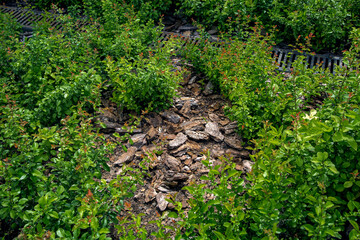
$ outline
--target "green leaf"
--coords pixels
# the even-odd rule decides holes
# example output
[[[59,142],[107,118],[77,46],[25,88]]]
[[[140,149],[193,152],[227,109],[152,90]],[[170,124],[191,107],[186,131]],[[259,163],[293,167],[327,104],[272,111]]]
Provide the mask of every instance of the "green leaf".
[[[168,217],[173,218],[177,218],[178,216],[179,215],[175,212],[170,212],[168,215]]]
[[[352,220],[349,220],[350,223],[354,228],[355,229],[358,231],[359,231],[359,225],[357,224],[358,223]]]
[[[357,150],[357,144],[355,140],[352,136],[342,134],[344,133],[342,132],[336,132],[333,137],[333,141],[337,142],[344,141],[348,143],[356,152]]]
[[[219,239],[224,239],[225,240],[226,239],[224,235],[221,233],[217,231],[213,231],[213,232],[217,237]]]
[[[97,230],[99,226],[98,218],[97,217],[93,217],[92,219],[91,217],[91,221],[90,225],[93,230]]]
[[[210,174],[219,175],[220,174],[219,171],[212,169],[211,169],[209,173]]]
[[[21,205],[25,205],[23,204],[25,203],[29,200],[25,198],[23,198],[19,200],[19,204]]]
[[[41,178],[43,177],[43,175],[40,171],[35,169],[33,173],[31,174],[36,177]]]
[[[14,210],[10,210],[10,216],[13,220],[15,217],[15,211]]]
[[[344,183],[344,187],[347,188],[348,188],[352,187],[353,183],[354,182],[349,181],[347,181]]]
[[[336,235],[336,234],[333,230],[329,229],[326,229],[325,232],[326,233],[332,236],[333,237],[337,236]]]
[[[209,180],[211,179],[207,176],[202,176],[201,175],[200,180]]]
[[[309,224],[306,224],[302,226],[310,233],[308,234],[312,234],[314,231],[314,227],[313,226]]]
[[[54,211],[53,211],[49,213],[50,216],[54,218],[58,219],[59,217],[58,213]]]
[[[227,177],[230,178],[238,174],[239,172],[237,170],[233,169],[232,168],[229,172]]]
[[[125,153],[126,151],[127,153],[127,149],[125,145],[121,144],[121,146]]]
[[[316,198],[311,195],[308,195],[306,198],[309,200],[313,202],[317,202]]]
[[[339,173],[335,166],[330,166],[329,168],[331,172],[336,173],[334,174],[339,174]]]
[[[347,205],[351,212],[353,212],[355,208],[354,201],[350,200],[352,201],[349,201]]]
[[[327,203],[326,201],[325,208],[328,209],[334,206],[334,204],[332,202],[328,201]]]
[[[47,196],[45,195],[46,196],[42,196],[38,201],[40,205],[40,206],[44,206],[47,202]]]
[[[61,228],[59,228],[56,232],[56,233],[59,237],[64,238],[65,236],[65,230]]]
[[[102,228],[101,230],[100,228],[99,234],[106,234],[110,233],[110,230],[107,228]]]
[[[318,152],[317,155],[317,157],[319,161],[323,161],[327,159],[328,157],[328,153],[326,152]]]
[[[75,184],[71,186],[69,190],[72,191],[76,191],[80,189],[81,188],[77,187]]]
[[[321,207],[320,206],[316,206],[315,209],[316,215],[319,216],[320,216],[321,212]]]

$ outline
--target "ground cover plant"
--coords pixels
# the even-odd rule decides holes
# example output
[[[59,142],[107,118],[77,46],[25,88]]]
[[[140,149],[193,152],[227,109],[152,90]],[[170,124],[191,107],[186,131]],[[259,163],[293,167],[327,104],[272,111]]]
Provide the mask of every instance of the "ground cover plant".
[[[312,41],[312,46],[317,52],[324,49],[331,50],[342,50],[344,46],[349,47],[349,34],[352,27],[359,27],[359,16],[358,14],[360,5],[358,1],[350,0],[314,1],[300,1],[296,0],[282,1],[248,1],[244,0],[238,1],[209,1],[183,0],[179,5],[183,13],[210,28],[212,26],[216,26],[222,31],[231,31],[248,18],[253,22],[260,21],[264,23],[266,30],[270,30],[273,26],[277,26],[279,30],[276,34],[277,41],[285,40],[287,42],[294,43],[300,34],[303,37],[316,33]],[[237,24],[230,24],[236,20]]]
[[[109,171],[106,161],[114,148],[113,144],[105,140],[98,129],[94,128],[95,118],[94,113],[98,111],[102,91],[113,89],[115,101],[124,108],[137,110],[145,108],[156,110],[168,105],[172,98],[177,81],[163,81],[167,79],[176,79],[178,73],[173,72],[163,55],[162,50],[158,52],[149,47],[158,33],[156,28],[146,28],[135,16],[134,12],[124,10],[125,8],[106,8],[114,2],[102,1],[103,12],[106,17],[106,24],[94,22],[81,30],[73,28],[78,23],[68,15],[61,15],[58,20],[63,22],[64,28],[61,32],[51,27],[45,19],[37,24],[33,37],[19,43],[19,26],[5,14],[1,14],[1,54],[0,77],[1,93],[0,124],[1,128],[0,141],[0,190],[1,208],[0,213],[2,237],[26,239],[51,238],[82,239],[108,239],[110,227],[119,222],[118,214],[124,209],[124,200],[133,195],[135,184],[142,182],[135,170],[131,177],[121,175],[109,183],[101,179],[102,171]],[[154,81],[153,88],[143,96],[162,100],[153,104],[140,99],[133,101],[122,101],[118,96],[124,92],[129,95],[134,90],[130,84],[119,87],[119,79],[114,79],[108,69],[108,59],[112,59],[113,64],[121,64],[126,57],[127,64],[122,66],[125,72],[130,75],[131,70],[130,65],[135,66],[138,73],[133,73],[132,84],[142,85]],[[170,91],[163,92],[158,90],[164,88]],[[162,64],[162,69],[157,68],[158,63]],[[127,228],[119,235],[126,234]],[[124,169],[124,173],[133,171]],[[161,70],[165,75],[159,75]]]
[[[183,52],[199,70],[204,72],[207,76],[231,102],[228,111],[239,124],[239,133],[252,141],[255,153],[252,157],[254,161],[253,169],[244,179],[239,177],[234,164],[225,160],[223,165],[211,166],[209,159],[203,162],[210,170],[208,176],[203,176],[204,184],[185,187],[193,196],[190,212],[185,215],[178,202],[178,214],[173,215],[180,218],[178,234],[180,238],[219,239],[312,239],[343,238],[358,239],[359,235],[358,217],[359,211],[358,153],[359,131],[359,77],[358,72],[359,30],[355,29],[352,33],[353,45],[345,54],[344,61],[348,67],[337,68],[334,74],[320,68],[306,69],[303,56],[294,63],[291,75],[287,78],[275,72],[270,56],[271,45],[268,36],[262,36],[259,28],[255,26],[249,34],[248,40],[243,42],[231,38],[231,44],[224,44],[218,47],[205,41],[197,46],[191,46]],[[314,97],[319,97],[323,100],[317,105],[313,103]],[[216,198],[205,201],[206,194],[213,194]]]
[[[287,43],[295,43],[299,35],[303,37],[313,34],[314,36],[311,41],[314,51],[329,50],[338,52],[345,48],[350,47],[349,34],[353,27],[359,27],[359,15],[360,5],[357,0],[343,0],[319,1],[313,0],[309,1],[289,0],[285,1],[271,0],[252,1],[244,0],[211,1],[207,0],[159,0],[155,1],[135,0],[115,0],[111,1],[77,0],[62,0],[54,1],[42,0],[40,1],[29,2],[36,7],[50,9],[52,4],[56,4],[59,7],[67,7],[67,10],[72,13],[81,13],[93,18],[104,17],[103,9],[104,3],[108,4],[107,8],[115,8],[132,7],[141,21],[146,22],[151,19],[157,21],[164,14],[171,13],[194,20],[206,26],[207,29],[215,27],[224,32],[231,32],[234,34],[242,32],[242,23],[249,20],[253,23],[260,21],[264,23],[265,28],[268,32],[274,25],[280,30],[275,34],[277,43],[285,41]]]

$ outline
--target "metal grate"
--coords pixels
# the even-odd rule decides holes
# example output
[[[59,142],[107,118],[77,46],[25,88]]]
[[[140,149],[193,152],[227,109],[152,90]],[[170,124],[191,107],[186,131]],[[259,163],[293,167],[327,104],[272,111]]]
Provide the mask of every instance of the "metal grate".
[[[302,54],[296,51],[282,49],[274,47],[272,53],[273,62],[278,65],[278,70],[281,71],[290,72],[294,62],[299,56],[304,56],[306,61],[305,62],[307,68],[311,68],[319,66],[322,69],[328,69],[332,73],[334,73],[336,66],[344,67],[344,65],[342,62],[342,57],[337,56],[329,54],[317,54],[313,55],[307,54]]]
[[[6,13],[10,14],[13,18],[17,20],[19,24],[23,27],[24,33],[25,31],[24,37],[28,37],[32,35],[28,32],[32,32],[34,27],[36,23],[44,19],[44,13],[39,11],[29,10],[20,8],[1,6],[0,4],[0,12]],[[57,20],[58,15],[54,14],[50,14],[47,18],[46,21],[48,21],[51,27],[53,27],[58,30],[64,29],[61,23]],[[81,19],[79,22],[78,26],[84,26],[88,24],[86,21]]]
[[[286,49],[282,49],[277,47],[273,47],[271,56],[273,60],[273,63],[277,65],[279,71],[287,72],[291,72],[291,69],[295,60],[300,56],[305,56],[305,63],[307,68],[313,68],[319,66],[322,70],[328,69],[331,73],[335,73],[336,66],[345,67],[342,61],[342,57],[337,56],[329,54],[317,54],[313,55],[309,54],[303,54],[296,51]],[[176,35],[180,36],[184,43],[181,47],[189,43],[196,44],[200,41],[200,37],[191,37],[183,35],[177,33],[163,32],[159,40],[162,41],[167,41],[172,35]],[[220,45],[221,40],[213,38],[209,42],[215,42],[215,46],[219,47]],[[216,44],[217,41],[219,44]]]
[[[318,54],[313,55],[307,54],[300,54],[299,52],[273,47],[272,53],[273,63],[277,65],[279,71],[290,72],[294,62],[300,55],[305,56],[306,60],[307,68],[311,68],[320,65],[322,69],[328,69],[333,74],[335,70],[335,66],[343,67],[342,57],[326,54],[322,55]],[[8,13],[20,23],[24,31],[21,37],[22,42],[27,38],[32,37],[32,30],[37,21],[41,21],[44,17],[42,12],[33,11],[20,8],[8,7],[0,5],[0,11],[4,13]],[[199,43],[200,39],[199,37],[192,37],[180,34],[179,33],[163,32],[159,39],[160,42],[162,42],[161,46],[173,35],[178,35],[183,41],[181,48],[187,44],[195,44]],[[57,19],[58,15],[52,14],[47,21],[50,21],[50,25],[56,29],[61,30],[63,27],[61,23]],[[89,24],[84,20],[79,20],[79,28]],[[210,42],[216,42],[220,43],[220,40],[211,37]],[[220,47],[220,44],[215,45]]]

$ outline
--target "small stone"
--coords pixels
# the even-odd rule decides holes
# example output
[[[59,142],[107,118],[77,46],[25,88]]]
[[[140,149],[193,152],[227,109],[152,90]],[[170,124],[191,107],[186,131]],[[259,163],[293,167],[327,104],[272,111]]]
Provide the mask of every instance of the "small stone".
[[[188,160],[187,158],[184,162],[184,164],[189,165],[189,167],[192,163],[192,159],[190,157]]]
[[[170,169],[174,171],[180,172],[178,171],[180,171],[180,167],[181,163],[178,159],[172,156],[167,154],[165,157],[166,160],[165,161],[166,166]]]
[[[162,113],[161,116],[170,122],[174,123],[176,124],[180,122],[181,118],[178,114],[168,111],[166,111]]]
[[[172,155],[179,157],[183,156],[186,153],[190,150],[197,151],[199,151],[201,148],[201,146],[195,142],[189,142],[172,151],[171,152]]]
[[[176,174],[166,180],[173,181],[185,181],[189,178],[188,174],[184,173],[176,173]]]
[[[197,121],[183,122],[184,123],[180,124],[180,128],[182,128],[184,130],[193,130],[195,131],[204,130],[204,124],[207,123],[203,120],[195,120]]]
[[[156,195],[156,199],[158,206],[160,210],[160,211],[164,211],[168,205],[168,202],[165,200],[166,196],[164,193],[159,193]]]
[[[145,140],[146,134],[136,134],[132,136],[131,135],[131,139],[133,143],[132,145],[138,148],[140,148],[144,145],[146,144],[146,138]]]
[[[241,150],[243,148],[242,145],[242,141],[235,137],[225,137],[224,142],[229,146],[235,149]]]
[[[182,170],[185,172],[189,172],[190,170],[191,169],[187,166],[184,166]]]
[[[213,90],[214,86],[210,80],[207,85],[206,85],[204,90],[203,93],[205,95],[209,95],[213,93]]]
[[[160,186],[157,188],[157,189],[162,192],[168,193],[169,191],[170,193],[170,190],[164,187]]]
[[[252,165],[255,163],[248,160],[244,160],[242,163],[242,165],[243,169],[247,172],[251,172],[252,168]]]
[[[177,148],[185,143],[187,140],[188,139],[186,135],[182,133],[179,133],[176,137],[176,138],[169,142],[169,149],[173,149]]]
[[[153,139],[157,136],[158,132],[158,131],[155,127],[151,126],[147,133],[148,139],[150,141],[155,140]]]
[[[244,158],[249,158],[250,153],[248,152],[250,151],[242,150],[244,151],[240,151],[240,156]]]
[[[196,163],[190,166],[190,170],[193,172],[194,172],[202,168],[203,167],[205,166],[200,162],[196,162]]]
[[[190,85],[194,83],[197,77],[198,76],[193,76],[188,83]]]
[[[129,148],[128,148],[126,153],[124,153],[120,156],[116,162],[114,162],[114,166],[121,165],[125,163],[131,162],[133,159],[137,149],[138,148],[133,146]]]
[[[199,96],[201,92],[201,88],[199,84],[196,83],[192,85],[192,90],[191,90],[194,96]]]
[[[204,160],[206,160],[206,156],[204,154],[203,156],[195,158],[194,161],[199,162],[200,162]]]
[[[238,151],[232,148],[230,148],[226,150],[225,153],[227,156],[232,157],[234,158],[239,157],[241,156],[241,152]]]
[[[224,136],[221,133],[218,126],[215,122],[208,122],[205,127],[205,132],[209,134],[216,142],[220,142],[224,140]]]
[[[225,120],[221,120],[219,121],[220,125],[224,126],[227,125],[230,121],[227,119],[223,119]]]
[[[217,158],[224,155],[225,154],[225,150],[220,146],[219,145],[215,145],[210,151],[211,151],[211,156],[215,158]]]
[[[222,108],[223,104],[219,102],[216,102],[212,104],[209,106],[209,109],[212,111],[216,111],[220,109],[221,106]]]
[[[195,108],[199,106],[199,101],[194,98],[188,97],[180,97],[182,98],[177,98],[175,101],[175,105],[177,109],[181,109],[184,105],[186,102],[190,102],[191,108]]]
[[[162,121],[161,117],[157,114],[153,113],[154,114],[149,114],[151,115],[146,118],[146,119],[149,124],[156,128],[162,125]]]
[[[180,157],[180,160],[183,161],[188,160],[186,159],[192,158],[188,155],[182,155],[184,156]]]
[[[185,133],[189,138],[196,140],[208,140],[209,138],[208,134],[206,132],[194,131],[190,130],[186,130]]]
[[[187,114],[191,109],[191,105],[190,101],[186,101],[180,111],[180,113],[185,114]]]
[[[147,203],[153,200],[157,195],[157,193],[155,189],[151,187],[149,188],[145,191],[145,203]]]
[[[219,122],[220,120],[220,119],[216,114],[212,113],[209,114],[209,119],[214,122]]]
[[[112,121],[112,119],[107,117],[102,116],[97,119],[102,122],[105,125],[106,129],[113,129],[120,128],[121,126],[121,125]]]
[[[166,140],[172,140],[176,138],[176,135],[174,134],[162,134],[161,137],[161,139]]]

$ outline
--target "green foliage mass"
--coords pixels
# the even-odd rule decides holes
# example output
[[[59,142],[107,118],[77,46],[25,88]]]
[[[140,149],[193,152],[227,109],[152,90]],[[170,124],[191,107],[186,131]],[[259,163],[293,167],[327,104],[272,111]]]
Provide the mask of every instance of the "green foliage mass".
[[[231,23],[237,18],[244,19],[248,17],[254,22],[258,21],[262,22],[267,30],[269,30],[276,25],[279,30],[276,34],[277,41],[284,40],[291,43],[295,42],[299,35],[303,36],[307,36],[311,33],[316,34],[312,41],[312,47],[317,51],[324,49],[342,50],[344,44],[348,44],[349,34],[352,27],[359,27],[359,2],[355,0],[310,0],[312,1],[294,0],[281,1],[275,0],[262,0],[258,1],[240,0],[213,1],[203,0],[183,0],[179,5],[184,14],[209,27],[213,25],[218,27],[221,31],[229,31],[237,26]]]
[[[343,60],[347,67],[337,68],[333,74],[321,68],[305,69],[304,57],[299,57],[294,63],[291,76],[286,78],[276,73],[270,57],[269,37],[260,35],[261,30],[254,27],[245,43],[232,38],[231,45],[224,45],[218,49],[205,42],[185,50],[186,57],[212,81],[217,85],[222,93],[232,101],[227,111],[239,124],[239,134],[251,140],[253,147],[248,147],[255,153],[251,156],[254,163],[252,170],[246,176],[240,177],[234,163],[225,159],[223,164],[213,166],[208,159],[203,162],[209,169],[209,173],[201,178],[204,184],[185,187],[194,197],[190,200],[191,210],[186,214],[182,211],[181,203],[176,203],[178,213],[172,213],[171,217],[180,217],[177,239],[311,239],[344,238],[349,228],[349,239],[359,239],[359,190],[360,186],[358,152],[360,117],[359,111],[360,95],[359,75],[357,70],[359,66],[359,29],[354,29],[352,33],[353,46],[346,52]],[[322,96],[322,105],[314,106],[310,111],[304,106],[311,106],[313,99]],[[208,195],[214,196],[209,200]]]
[[[107,239],[112,225],[120,223],[119,213],[124,210],[124,199],[131,197],[135,189],[135,184],[140,183],[139,172],[125,167],[123,173],[109,183],[102,179],[102,171],[110,171],[106,162],[115,145],[107,142],[94,126],[95,122],[94,112],[98,111],[102,91],[114,89],[114,100],[128,110],[139,110],[169,106],[177,86],[178,73],[172,71],[167,53],[149,48],[159,34],[157,29],[150,22],[145,25],[140,22],[133,11],[128,11],[124,8],[107,8],[113,3],[109,0],[102,3],[104,21],[94,22],[79,30],[74,27],[79,23],[67,14],[59,16],[58,21],[63,23],[64,28],[61,32],[49,26],[46,15],[37,25],[33,37],[22,42],[18,40],[20,27],[5,14],[0,14],[0,51],[1,55],[0,72],[0,200],[1,237],[28,239],[50,238],[55,239]],[[113,72],[109,72],[107,59],[112,59],[112,64],[121,66],[123,74],[127,75],[131,81],[126,84],[119,83],[125,79],[113,78]],[[138,85],[145,89],[148,82],[154,82],[152,88],[141,97],[123,102],[122,91],[128,92],[125,98],[136,93]],[[135,66],[140,77],[131,74]],[[118,234],[127,234],[127,228]],[[117,17],[121,14],[127,13],[121,18]],[[157,102],[151,103],[152,98]]]
[[[45,7],[49,8],[51,4],[56,4],[60,7],[68,7],[69,12],[76,12],[80,11],[91,17],[105,19],[103,10],[104,3],[107,4],[107,8],[117,9],[133,9],[141,21],[145,22],[151,19],[157,21],[163,15],[170,11],[179,13],[181,16],[185,16],[202,24],[209,28],[216,26],[222,31],[237,31],[241,32],[241,27],[239,27],[239,21],[233,21],[236,19],[243,21],[249,19],[254,23],[259,21],[263,23],[266,30],[270,30],[275,24],[279,30],[276,34],[277,42],[284,41],[294,43],[300,34],[302,37],[307,36],[312,33],[314,37],[312,40],[312,46],[317,52],[324,49],[337,51],[349,46],[349,34],[352,27],[360,27],[359,15],[360,5],[358,0],[288,0],[284,1],[272,0],[260,0],[256,1],[244,0],[172,0],[158,0],[154,1],[142,0],[114,0],[110,1],[82,0],[59,0],[55,1],[41,0],[34,3],[37,7],[43,8]],[[121,14],[116,17],[123,17]]]
[[[303,55],[294,62],[290,75],[286,77],[276,71],[276,66],[270,56],[275,37],[271,34],[265,34],[260,24],[251,23],[257,18],[271,25],[275,22],[292,38],[301,38],[306,44],[315,43],[316,48],[331,47],[346,36],[351,26],[358,24],[357,1],[291,1],[285,2],[271,1],[197,1],[183,0],[183,13],[193,16],[210,25],[218,23],[232,35],[222,43],[211,44],[205,38],[196,46],[188,45],[179,52],[199,71],[203,73],[230,102],[226,109],[229,117],[238,122],[240,135],[247,140],[253,163],[252,170],[244,176],[230,159],[222,158],[222,164],[215,166],[208,155],[204,163],[210,171],[201,177],[202,184],[184,187],[192,196],[189,211],[185,213],[181,204],[169,199],[176,207],[176,211],[165,213],[156,223],[159,229],[153,236],[162,240],[172,236],[176,239],[317,239],[344,238],[359,239],[360,183],[359,177],[360,101],[359,73],[360,31],[355,28],[351,31],[351,47],[344,54],[345,67],[338,67],[333,74],[319,67],[306,69]],[[135,216],[126,200],[133,195],[136,184],[141,182],[139,171],[129,168],[124,169],[124,174],[108,183],[102,179],[102,171],[108,171],[107,158],[114,148],[94,127],[94,112],[98,111],[102,91],[112,90],[112,101],[125,110],[159,110],[170,106],[182,73],[171,66],[171,56],[178,45],[174,38],[161,48],[156,41],[160,32],[148,18],[155,18],[171,4],[134,2],[134,7],[111,0],[93,2],[88,0],[84,10],[94,17],[90,25],[78,31],[76,21],[69,15],[58,16],[65,27],[61,32],[51,28],[45,20],[37,24],[34,37],[23,42],[18,41],[20,27],[5,14],[0,14],[0,208],[1,233],[6,237],[17,237],[24,239],[109,239],[110,225],[117,229],[120,239],[147,239],[150,235],[141,225],[141,216]],[[162,220],[169,217],[179,220],[174,226],[164,226]],[[153,6],[160,11],[145,17]],[[126,218],[119,217],[120,212],[126,212]],[[249,22],[252,26],[249,30],[244,28]],[[273,34],[283,37],[281,31]],[[300,51],[307,51],[302,44]],[[320,104],[313,103],[319,98]]]

